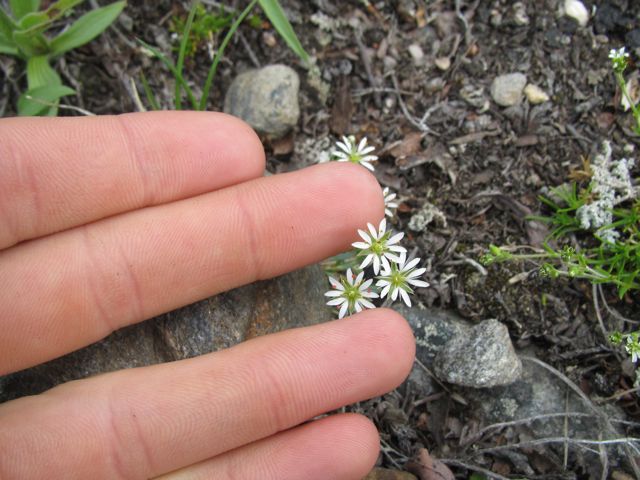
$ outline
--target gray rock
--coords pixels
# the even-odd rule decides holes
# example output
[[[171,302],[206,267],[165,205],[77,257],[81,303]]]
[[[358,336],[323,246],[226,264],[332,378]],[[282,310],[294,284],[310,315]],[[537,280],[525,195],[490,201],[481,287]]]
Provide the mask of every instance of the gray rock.
[[[515,351],[508,333],[507,327],[496,320],[487,320],[472,328],[467,334],[454,336],[437,355],[434,366],[435,373],[441,380],[463,386],[478,388],[483,388],[509,384],[517,380],[522,372],[522,364]]]
[[[313,266],[267,281],[260,282],[221,294],[150,320],[118,331],[99,342],[50,362],[0,378],[0,403],[26,395],[38,394],[61,383],[111,371],[179,360],[226,348],[254,337],[291,328],[310,325],[331,319],[331,314],[324,302],[323,294],[326,289],[326,278],[319,266]]]
[[[300,115],[298,96],[300,81],[298,74],[292,68],[282,65],[271,65],[255,70],[251,70],[239,75],[231,84],[225,98],[224,111],[245,121],[260,133],[274,139],[280,138],[297,125]]]
[[[427,367],[431,368],[438,353],[452,338],[465,336],[471,328],[470,324],[455,314],[449,311],[433,309],[425,310],[420,310],[416,308],[409,308],[401,304],[399,304],[393,307],[397,312],[404,316],[412,328],[416,341],[416,358],[422,362]]]
[[[508,107],[520,104],[523,99],[523,93],[524,89],[527,84],[527,77],[521,73],[512,73],[499,76],[495,78],[491,86],[491,94],[494,101],[499,105],[504,107]]]

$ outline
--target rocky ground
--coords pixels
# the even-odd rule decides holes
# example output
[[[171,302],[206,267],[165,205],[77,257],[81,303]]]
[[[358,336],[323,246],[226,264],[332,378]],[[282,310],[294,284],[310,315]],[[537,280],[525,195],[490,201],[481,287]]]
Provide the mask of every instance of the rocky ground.
[[[640,403],[632,389],[636,373],[626,355],[606,342],[597,316],[607,330],[632,328],[619,317],[639,318],[637,293],[619,299],[613,290],[594,291],[588,283],[541,279],[534,264],[503,264],[484,268],[476,261],[489,244],[540,246],[548,231],[527,216],[542,212],[538,196],[544,188],[561,185],[608,138],[617,154],[637,151],[640,139],[631,132],[631,117],[618,107],[620,98],[607,58],[609,49],[626,45],[636,62],[640,51],[640,4],[634,0],[583,0],[584,11],[560,12],[565,0],[407,0],[385,1],[282,1],[307,51],[315,57],[317,69],[306,70],[267,24],[242,26],[220,68],[209,108],[242,114],[248,88],[255,99],[278,84],[278,109],[265,107],[266,122],[249,118],[262,132],[272,174],[298,169],[323,159],[339,135],[367,136],[380,157],[375,170],[380,183],[398,192],[400,203],[393,228],[407,232],[407,246],[427,262],[430,287],[419,291],[414,309],[401,309],[414,328],[418,343],[417,363],[407,383],[386,396],[349,407],[374,419],[382,434],[382,451],[376,478],[438,479],[443,478],[638,478],[640,443],[621,439],[640,436]],[[0,379],[0,401],[43,390],[58,382],[106,370],[183,358],[229,345],[259,334],[328,318],[320,297],[327,284],[318,266],[293,275],[219,296],[121,332],[88,349],[31,370]],[[172,108],[173,77],[136,44],[137,36],[169,53],[174,45],[169,28],[173,18],[184,14],[183,1],[167,0],[152,2],[132,1],[116,27],[88,46],[67,55],[58,65],[65,81],[80,93],[66,102],[99,115],[139,110],[135,92],[143,72],[165,108]],[[10,116],[21,80],[10,59],[1,58],[3,76],[0,111]],[[197,92],[209,65],[206,41],[187,63],[189,78]],[[294,69],[265,70],[245,86],[231,83],[244,71],[278,63]],[[278,299],[292,291],[299,303],[295,314]],[[243,324],[225,325],[221,318],[243,318]],[[260,114],[254,104],[250,115]]]

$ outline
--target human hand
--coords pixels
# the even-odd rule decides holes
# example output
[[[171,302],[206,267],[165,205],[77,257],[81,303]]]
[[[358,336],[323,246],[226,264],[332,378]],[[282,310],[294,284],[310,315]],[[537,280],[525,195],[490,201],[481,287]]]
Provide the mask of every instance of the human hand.
[[[383,203],[379,185],[363,167],[342,163],[315,166],[298,172],[263,178],[264,156],[259,140],[244,123],[221,114],[163,112],[114,117],[0,120],[0,375],[38,364],[101,339],[112,331],[242,284],[276,276],[338,253],[355,240],[356,229],[383,217]],[[166,478],[357,479],[369,472],[379,451],[376,428],[363,416],[337,415],[299,425],[324,412],[389,391],[402,381],[413,364],[414,342],[410,329],[397,313],[379,308],[342,320],[254,339],[230,349],[179,362],[111,373],[59,386],[43,394],[0,404],[0,479],[21,478],[147,478],[168,474]]]

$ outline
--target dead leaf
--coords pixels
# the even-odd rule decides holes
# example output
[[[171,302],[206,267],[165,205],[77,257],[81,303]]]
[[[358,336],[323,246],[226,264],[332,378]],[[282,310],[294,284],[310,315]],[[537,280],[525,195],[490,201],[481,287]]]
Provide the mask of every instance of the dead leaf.
[[[331,116],[330,127],[332,132],[337,135],[340,136],[344,135],[349,132],[353,110],[353,105],[351,97],[349,77],[341,75],[335,98],[331,111]]]
[[[292,153],[294,149],[294,134],[290,132],[290,134],[281,139],[272,142],[271,145],[273,152],[274,156],[281,156],[288,155]]]
[[[410,472],[417,476],[421,480],[455,480],[455,476],[447,466],[438,460],[431,457],[426,449],[423,448],[419,450],[416,459],[409,462],[405,468]]]
[[[420,132],[411,132],[405,136],[402,140],[391,148],[388,153],[397,159],[400,158],[404,158],[411,155],[415,155],[422,150],[421,142],[424,134]]]

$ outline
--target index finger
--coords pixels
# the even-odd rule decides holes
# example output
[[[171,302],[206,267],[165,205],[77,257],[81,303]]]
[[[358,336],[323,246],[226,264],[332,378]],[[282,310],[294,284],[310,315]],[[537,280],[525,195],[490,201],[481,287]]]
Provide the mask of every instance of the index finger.
[[[16,118],[0,120],[0,250],[20,242],[95,221],[116,214],[186,198],[262,176],[265,161],[262,146],[255,133],[239,119],[220,113],[188,112],[155,112],[151,113],[83,118]]]

